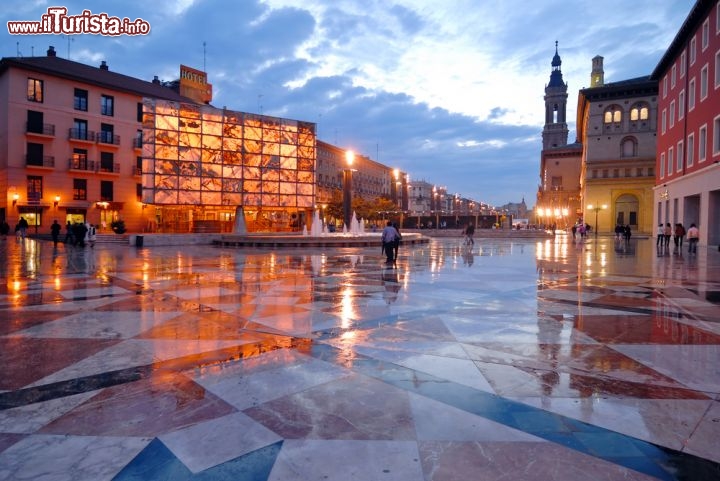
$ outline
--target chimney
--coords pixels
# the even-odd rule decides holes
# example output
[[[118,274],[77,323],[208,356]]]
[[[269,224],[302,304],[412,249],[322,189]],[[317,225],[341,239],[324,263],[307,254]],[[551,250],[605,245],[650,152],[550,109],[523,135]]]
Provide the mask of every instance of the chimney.
[[[49,46],[49,48],[46,53],[48,57],[54,57],[56,56],[56,52],[54,48],[54,46]]]
[[[109,70],[106,61],[103,60],[102,62],[101,60],[101,64],[99,68],[102,70]]]
[[[154,77],[152,81],[153,84],[160,85],[160,82],[158,76],[154,76]]]

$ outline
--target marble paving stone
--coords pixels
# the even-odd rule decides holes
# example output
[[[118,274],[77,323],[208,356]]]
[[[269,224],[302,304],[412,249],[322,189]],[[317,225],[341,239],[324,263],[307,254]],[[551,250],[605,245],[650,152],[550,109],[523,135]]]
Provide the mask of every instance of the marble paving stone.
[[[192,381],[181,375],[168,373],[128,384],[106,388],[100,393],[42,428],[40,432],[47,434],[59,434],[64,433],[85,436],[124,436],[151,437],[203,421],[236,412],[234,408]]]
[[[281,451],[267,481],[306,480],[343,481],[399,481],[422,480],[423,476],[417,445],[411,441],[353,440],[326,440],[302,439],[302,440],[285,440]]]
[[[43,402],[38,402],[25,405],[19,407],[0,411],[0,433],[25,433],[30,434],[34,433],[55,419],[63,415],[83,403],[97,394],[97,391],[92,391],[79,394],[62,397]]]
[[[229,404],[241,410],[262,405],[270,401],[290,395],[303,392],[311,388],[348,376],[349,372],[327,363],[310,358],[306,358],[281,366],[272,367],[264,366],[256,371],[227,369],[219,373],[215,371],[207,371],[193,377],[197,382]]]
[[[720,401],[715,400],[704,414],[700,422],[695,425],[692,433],[686,438],[684,450],[688,452],[709,460],[720,462],[720,449],[718,449],[718,440],[720,440]]]
[[[242,413],[234,413],[197,424],[162,435],[158,438],[194,473],[198,473],[212,467],[231,460],[282,440],[280,436],[267,429]]]
[[[713,401],[709,400],[648,399],[644,400],[624,398],[612,399],[604,397],[595,396],[584,398],[565,398],[553,397],[531,398],[517,398],[518,401],[549,411],[554,412],[639,439],[657,443],[679,450],[683,450],[689,438],[697,434],[697,427],[707,416],[703,418],[703,413],[707,412]]]
[[[454,442],[426,441],[419,444],[420,453],[426,481],[446,481],[462,479],[546,481],[615,481],[621,479],[625,481],[649,481],[655,478],[582,454],[563,448],[552,443],[514,442]]]
[[[97,313],[99,312],[88,311],[67,316],[41,326],[36,326],[14,333],[18,336],[40,338],[123,339],[130,338],[171,318],[181,314],[177,312],[120,312],[116,311]]]
[[[38,339],[17,337],[0,338],[0,364],[3,374],[0,378],[0,389],[17,389],[34,382],[58,370],[68,366],[108,347],[115,345],[119,341],[113,340],[91,339]]]
[[[138,437],[111,437],[48,435],[33,435],[27,437],[0,453],[0,479],[9,480],[32,479],[54,481],[92,481],[109,480],[139,453],[150,440]],[[43,459],[52,460],[52,462],[37,462]]]
[[[384,440],[410,440],[416,438],[407,395],[404,391],[374,380],[357,375],[353,375],[318,386],[244,410],[247,415],[287,439]]]

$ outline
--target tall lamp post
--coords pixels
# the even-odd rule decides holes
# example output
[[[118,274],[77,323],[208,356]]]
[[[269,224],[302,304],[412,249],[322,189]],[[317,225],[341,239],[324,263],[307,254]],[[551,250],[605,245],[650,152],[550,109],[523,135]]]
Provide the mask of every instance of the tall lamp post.
[[[351,230],[351,211],[352,189],[352,166],[354,159],[354,153],[352,150],[348,150],[345,155],[347,165],[343,172],[343,201],[344,223],[347,229]]]
[[[589,204],[588,206],[587,204],[587,209],[595,212],[595,223],[593,227],[594,231],[594,236],[597,237],[598,233],[598,215],[599,211],[607,209],[607,205],[606,204],[598,205]]]

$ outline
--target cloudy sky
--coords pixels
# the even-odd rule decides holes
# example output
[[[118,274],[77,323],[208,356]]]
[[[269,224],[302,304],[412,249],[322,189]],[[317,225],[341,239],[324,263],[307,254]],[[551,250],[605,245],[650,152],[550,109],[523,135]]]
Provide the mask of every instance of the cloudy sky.
[[[548,81],[557,39],[564,79],[569,85],[570,142],[575,140],[575,108],[578,90],[588,85],[592,56],[604,56],[606,83],[650,74],[693,6],[693,0],[565,0],[181,0],[177,1],[117,0],[54,1],[3,0],[0,12],[3,28],[0,38],[1,57],[44,55],[49,45],[55,46],[59,56],[96,66],[104,59],[113,71],[149,80],[156,75],[162,80],[178,79],[180,64],[206,70],[214,91],[213,105],[239,111],[262,113],[318,123],[319,139],[355,151],[405,171],[414,179],[447,187],[449,192],[496,205],[524,200],[533,207],[539,180],[539,159],[544,110],[544,87]],[[49,6],[65,6],[71,16],[85,11],[148,21],[152,29],[149,35],[112,37],[87,34],[61,37],[57,35],[26,36],[10,35],[4,23],[11,20],[39,20]]]

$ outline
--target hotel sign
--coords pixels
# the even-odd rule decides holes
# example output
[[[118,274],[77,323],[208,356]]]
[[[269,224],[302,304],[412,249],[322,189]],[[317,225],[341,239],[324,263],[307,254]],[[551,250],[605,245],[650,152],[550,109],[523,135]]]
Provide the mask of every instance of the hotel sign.
[[[206,104],[211,102],[212,98],[212,85],[207,82],[207,75],[205,72],[182,65],[180,65],[180,94],[195,101]]]

